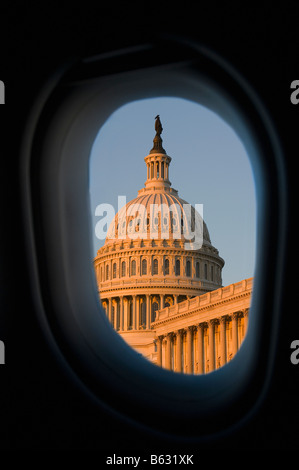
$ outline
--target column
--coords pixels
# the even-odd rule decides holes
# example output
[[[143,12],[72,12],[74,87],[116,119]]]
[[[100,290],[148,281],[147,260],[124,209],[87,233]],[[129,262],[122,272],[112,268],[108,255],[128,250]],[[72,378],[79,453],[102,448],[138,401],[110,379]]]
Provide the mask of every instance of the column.
[[[116,299],[113,300],[114,314],[114,329],[117,330],[117,316],[118,304],[116,300]]]
[[[175,334],[176,334],[176,372],[182,372],[182,337],[181,330],[177,330]]]
[[[237,353],[238,349],[238,313],[233,313],[232,316],[232,348],[233,358],[236,353]]]
[[[111,309],[112,311],[111,306],[111,298],[108,298],[108,318],[111,324]]]
[[[193,373],[192,360],[192,347],[193,331],[193,327],[191,326],[186,329],[186,355],[187,373],[191,374]]]
[[[150,296],[148,293],[146,296],[146,328],[149,329],[150,327]]]
[[[132,308],[132,317],[133,315],[132,324],[132,329],[135,330],[136,328],[136,295],[133,295],[132,298],[133,305]]]
[[[171,349],[172,333],[168,333],[166,337],[166,362],[165,367],[170,370],[172,369],[171,364]]]
[[[140,299],[139,295],[136,299],[136,330],[139,330],[140,328]]]
[[[174,304],[177,304],[178,302],[178,295],[175,294],[173,295],[174,299]]]
[[[124,307],[124,300],[123,296],[120,296],[119,301],[119,329],[121,332],[124,328],[124,311],[123,313]]]
[[[165,296],[164,294],[160,294],[160,309],[163,309],[165,304]]]
[[[204,354],[203,350],[204,342],[204,326],[203,324],[199,324],[197,328],[198,336],[198,373],[200,374],[204,373]]]
[[[211,320],[208,322],[209,330],[209,372],[215,370],[215,349],[214,326],[214,320]]]
[[[248,314],[249,310],[247,309],[245,309],[244,312],[244,337],[246,336],[248,325]]]
[[[147,316],[146,311],[146,298],[144,295],[142,298],[142,301],[140,305],[141,319],[142,325],[142,329],[146,328],[146,320]]]
[[[221,366],[225,365],[227,360],[226,357],[226,317],[224,316],[220,318],[220,364]]]
[[[157,365],[161,367],[162,367],[162,344],[163,336],[158,336],[157,341]]]
[[[123,331],[127,331],[128,323],[128,312],[129,302],[127,298],[125,298],[124,301],[124,307],[123,324]]]

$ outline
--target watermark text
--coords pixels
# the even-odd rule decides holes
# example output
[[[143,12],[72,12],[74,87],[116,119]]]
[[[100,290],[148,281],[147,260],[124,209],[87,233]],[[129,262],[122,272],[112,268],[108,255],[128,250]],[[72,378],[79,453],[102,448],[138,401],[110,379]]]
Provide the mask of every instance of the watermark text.
[[[4,83],[1,79],[0,81],[0,104],[5,104],[5,88]]]
[[[159,239],[183,239],[185,250],[196,250],[202,248],[203,238],[203,204],[195,204],[195,208],[187,203],[182,204],[174,203],[170,205],[164,203],[158,204],[153,203],[148,207],[141,203],[134,203],[126,205],[126,196],[118,196],[118,209],[116,212],[112,204],[102,203],[97,206],[95,210],[95,216],[100,217],[95,227],[95,234],[98,239],[121,240],[128,238],[132,240],[141,239],[143,240],[148,239],[152,240]]]
[[[293,80],[291,83],[290,88],[294,90],[291,94],[290,96],[290,100],[292,104],[297,105],[299,102],[299,80]]]

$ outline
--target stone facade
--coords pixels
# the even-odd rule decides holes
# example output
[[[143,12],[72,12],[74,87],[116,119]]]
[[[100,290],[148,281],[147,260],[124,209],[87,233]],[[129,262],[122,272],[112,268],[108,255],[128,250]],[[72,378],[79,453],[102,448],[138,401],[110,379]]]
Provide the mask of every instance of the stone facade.
[[[163,148],[160,134],[156,134],[153,147],[146,159],[147,177],[144,188],[138,191],[138,196],[119,211],[110,225],[104,245],[97,253],[94,264],[101,302],[112,325],[132,347],[156,364],[179,372],[194,373],[208,372],[223,364],[235,354],[236,344],[240,344],[243,337],[249,306],[251,279],[223,288],[221,275],[224,262],[211,242],[207,226],[192,206],[188,223],[186,219],[186,208],[189,204],[178,196],[178,191],[172,188],[169,178],[169,167],[171,160]],[[237,293],[241,286],[246,288],[241,296],[245,303],[237,306]],[[224,353],[223,331],[226,331],[226,344]],[[200,234],[200,244],[195,234]],[[236,340],[236,327],[239,332]]]
[[[193,373],[206,373],[222,366],[232,359],[238,350],[246,334],[251,295],[253,286],[253,278],[249,278],[183,302],[160,310],[152,327],[156,335],[156,357],[151,358],[159,365],[178,372]]]

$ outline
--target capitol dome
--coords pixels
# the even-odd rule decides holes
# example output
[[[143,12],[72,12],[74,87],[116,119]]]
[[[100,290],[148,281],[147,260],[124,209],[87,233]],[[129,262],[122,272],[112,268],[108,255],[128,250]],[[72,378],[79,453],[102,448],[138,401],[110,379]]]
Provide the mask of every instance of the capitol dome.
[[[171,187],[169,176],[169,167],[171,159],[162,146],[162,128],[159,116],[156,116],[156,133],[151,151],[144,159],[147,170],[147,178],[143,188],[138,191],[138,196],[123,206],[116,215],[109,227],[104,246],[99,249],[94,261],[101,302],[113,327],[121,334],[126,341],[147,357],[154,361],[154,339],[155,333],[151,326],[155,320],[157,311],[166,307],[222,287],[222,279],[221,274],[224,262],[216,248],[212,245],[208,229],[198,210],[179,197],[177,190]]]
[[[197,228],[197,244],[211,245],[211,242],[207,226],[193,206],[186,201],[177,196],[177,191],[167,192],[166,188],[160,189],[152,189],[140,190],[141,194],[136,198],[127,203],[116,215],[109,227],[104,245],[114,243],[116,239],[137,239],[144,240],[148,238],[169,240],[182,239],[190,245],[190,249],[194,249],[195,245],[190,241],[195,239],[195,225]],[[190,214],[186,214],[189,209]]]

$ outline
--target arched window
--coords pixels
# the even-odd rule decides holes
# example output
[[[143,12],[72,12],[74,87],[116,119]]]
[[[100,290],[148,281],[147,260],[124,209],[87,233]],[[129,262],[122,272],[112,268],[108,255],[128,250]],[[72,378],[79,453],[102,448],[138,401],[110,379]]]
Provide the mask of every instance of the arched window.
[[[169,259],[165,259],[165,275],[169,275]]]
[[[175,263],[175,272],[176,276],[179,276],[180,274],[180,260],[177,259]]]
[[[142,262],[142,275],[146,275],[147,273],[147,263],[146,259],[143,259]]]
[[[211,266],[211,280],[214,281],[214,266]]]
[[[187,260],[186,265],[186,276],[190,277],[191,275],[191,264],[190,260]]]
[[[159,260],[155,259],[153,261],[153,275],[157,275],[158,273],[158,261]]]
[[[196,277],[199,278],[200,276],[200,264],[197,260],[196,265]]]
[[[133,260],[131,266],[131,275],[134,276],[136,275],[136,262],[137,261]]]
[[[106,280],[109,280],[109,267],[110,266],[106,265]]]
[[[121,269],[122,277],[125,277],[126,275],[126,264],[124,260],[121,265]]]
[[[113,278],[116,278],[116,274],[117,266],[115,262],[113,265]]]
[[[207,264],[205,264],[204,267],[204,273],[205,279],[208,279],[208,275]]]

